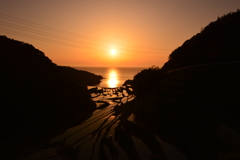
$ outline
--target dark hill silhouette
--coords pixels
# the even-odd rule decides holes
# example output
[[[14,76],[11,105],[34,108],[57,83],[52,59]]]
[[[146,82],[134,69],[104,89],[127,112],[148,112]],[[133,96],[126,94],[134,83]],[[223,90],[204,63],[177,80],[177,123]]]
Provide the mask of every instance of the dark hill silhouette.
[[[239,102],[240,78],[238,74],[240,67],[240,11],[231,13],[219,18],[216,22],[212,22],[199,33],[188,40],[180,47],[173,51],[169,58],[168,62],[165,63],[162,68],[153,67],[146,69],[135,75],[132,84],[136,98],[136,103],[137,109],[135,113],[135,118],[136,122],[146,127],[155,133],[163,140],[175,146],[187,156],[191,160],[198,160],[206,159],[211,160],[240,159],[240,111]]]
[[[139,98],[144,96],[148,93],[155,87],[152,87],[156,85],[160,82],[159,81],[163,79],[163,76],[161,71],[159,67],[155,66],[153,66],[147,69],[142,70],[141,72],[134,76],[134,77],[133,81],[131,85],[132,85],[134,94]]]
[[[2,131],[4,131],[3,144],[5,154],[9,153],[9,155],[17,155],[16,152],[39,144],[61,133],[67,129],[78,124],[91,115],[91,114],[96,107],[94,102],[92,101],[87,89],[87,85],[91,85],[99,83],[102,77],[83,71],[78,71],[72,68],[58,66],[54,63],[40,51],[29,44],[7,38],[6,36],[0,36],[0,90],[1,122]]]
[[[70,67],[64,66],[59,66],[61,71],[63,75],[69,77],[71,80],[80,85],[94,86],[100,83],[101,82],[100,80],[104,78],[100,75],[96,75],[92,73],[85,71],[75,69]]]
[[[219,18],[214,22],[212,22],[202,30],[202,31],[183,43],[183,45],[174,50],[170,55],[168,61],[163,65],[162,70],[164,72],[183,67],[199,64],[213,63],[231,61],[235,61],[240,60],[240,53],[239,55],[240,47],[240,29],[239,31],[240,25],[240,9],[236,12],[230,13]]]

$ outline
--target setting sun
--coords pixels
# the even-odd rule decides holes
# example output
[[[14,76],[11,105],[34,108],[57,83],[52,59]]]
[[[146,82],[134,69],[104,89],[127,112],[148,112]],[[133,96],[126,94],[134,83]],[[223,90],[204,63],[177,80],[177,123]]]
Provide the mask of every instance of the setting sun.
[[[116,54],[116,50],[115,49],[111,49],[110,51],[111,55],[115,55]]]

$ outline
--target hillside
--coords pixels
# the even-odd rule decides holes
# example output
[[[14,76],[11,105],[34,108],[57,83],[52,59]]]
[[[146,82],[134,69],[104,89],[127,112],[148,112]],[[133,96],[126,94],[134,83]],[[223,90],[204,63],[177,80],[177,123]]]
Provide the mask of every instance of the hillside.
[[[240,11],[228,14],[211,23],[199,33],[188,40],[181,46],[172,52],[168,61],[164,64],[162,68],[154,67],[146,69],[135,75],[132,84],[136,97],[136,103],[137,109],[135,113],[135,118],[136,122],[149,129],[166,142],[171,144],[177,148],[191,160],[200,160],[204,159],[213,160],[236,160],[240,158],[240,120],[239,116],[240,112],[239,101],[240,79],[238,73],[240,69]]]
[[[218,18],[215,22],[212,22],[202,30],[202,31],[183,43],[183,45],[174,50],[169,56],[169,60],[163,65],[162,70],[164,72],[172,70],[183,67],[199,64],[214,63],[230,61],[235,61],[240,60],[240,53],[239,55],[240,47],[240,29],[239,31],[240,25],[240,9],[236,12],[230,13]]]
[[[83,71],[78,71],[69,67],[62,67],[55,64],[39,50],[33,47],[32,45],[11,39],[4,36],[0,36],[0,72],[1,76],[0,83],[0,89],[1,122],[2,129],[4,130],[4,137],[3,144],[6,151],[4,152],[12,155],[20,150],[38,145],[61,133],[67,129],[80,123],[89,116],[96,107],[87,90],[87,85],[99,84],[102,77]]]
[[[59,66],[60,68],[60,70],[62,74],[63,75],[69,78],[74,82],[77,84],[82,85],[91,86],[98,85],[101,81],[104,78],[100,75],[96,75],[92,73],[86,71],[80,70],[75,69],[70,67],[64,66]]]

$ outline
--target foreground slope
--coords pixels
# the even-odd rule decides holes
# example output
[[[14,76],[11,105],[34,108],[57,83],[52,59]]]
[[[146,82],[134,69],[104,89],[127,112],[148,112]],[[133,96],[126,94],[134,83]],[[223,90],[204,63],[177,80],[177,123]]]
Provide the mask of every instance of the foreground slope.
[[[3,144],[7,154],[9,151],[11,155],[18,151],[37,145],[63,132],[68,128],[78,124],[89,116],[96,107],[89,94],[87,91],[87,85],[91,85],[99,83],[102,77],[82,71],[77,71],[69,67],[61,67],[51,62],[49,58],[44,55],[45,54],[32,46],[32,45],[10,39],[4,36],[0,36],[0,72],[1,76],[0,83],[0,92],[1,120],[2,128],[4,131],[4,142]],[[74,70],[74,73],[69,73],[68,70]]]
[[[215,22],[210,23],[202,32],[194,36],[171,54],[168,62],[166,62],[162,68],[153,67],[142,71],[134,77],[133,86],[136,97],[136,104],[138,108],[135,114],[135,120],[139,123],[150,129],[165,141],[175,146],[189,158],[194,160],[201,159],[240,159],[240,109],[239,105],[240,87],[240,80],[239,76],[240,64],[240,29],[240,11],[229,14],[220,18]]]

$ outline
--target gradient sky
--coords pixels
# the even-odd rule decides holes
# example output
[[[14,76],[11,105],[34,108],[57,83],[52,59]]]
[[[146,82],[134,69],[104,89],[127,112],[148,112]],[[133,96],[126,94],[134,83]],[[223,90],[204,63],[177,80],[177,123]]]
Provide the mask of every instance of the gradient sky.
[[[139,67],[149,67],[153,65],[162,66],[167,60],[170,53],[194,35],[201,31],[201,29],[219,17],[230,12],[234,12],[240,8],[240,0],[140,0],[0,0],[0,35],[5,35],[11,38],[29,43],[45,53],[53,62],[59,65],[76,66]],[[116,49],[116,55],[109,54],[112,48]]]

